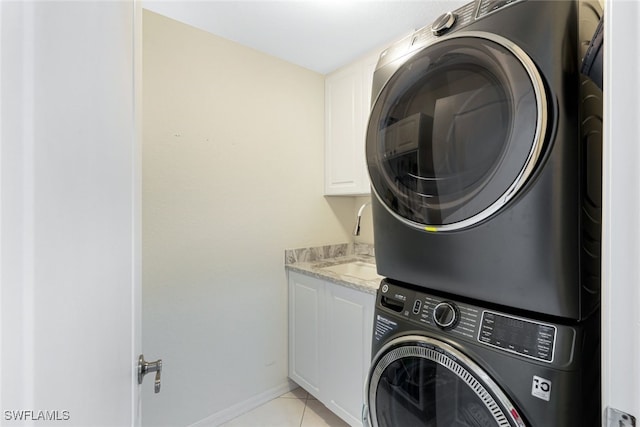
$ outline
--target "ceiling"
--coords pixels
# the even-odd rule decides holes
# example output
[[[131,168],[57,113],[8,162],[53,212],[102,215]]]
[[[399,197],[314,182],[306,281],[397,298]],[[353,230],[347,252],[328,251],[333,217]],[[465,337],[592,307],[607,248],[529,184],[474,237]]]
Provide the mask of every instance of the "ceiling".
[[[155,12],[322,74],[326,74],[417,29],[429,24],[442,13],[458,8],[470,0],[296,0],[277,1],[273,0],[250,1],[240,0],[183,0],[179,1],[161,0],[142,0],[143,7]]]

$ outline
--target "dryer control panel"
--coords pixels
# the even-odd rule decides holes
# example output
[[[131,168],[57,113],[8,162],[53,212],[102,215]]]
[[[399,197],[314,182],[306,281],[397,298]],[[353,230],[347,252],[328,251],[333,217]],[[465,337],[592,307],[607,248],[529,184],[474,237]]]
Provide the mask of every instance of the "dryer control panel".
[[[446,12],[441,15],[432,23],[415,31],[414,33],[396,42],[382,52],[376,68],[379,68],[403,56],[417,51],[420,49],[437,41],[440,37],[468,26],[476,21],[505,7],[521,2],[523,0],[475,0],[455,10]]]
[[[477,14],[476,15],[476,19],[484,16],[494,12],[504,7],[512,4],[521,0],[480,0],[478,6]]]
[[[385,279],[378,293],[378,308],[406,319],[427,329],[437,330],[443,333],[450,334],[452,338],[470,341],[517,355],[547,363],[556,362],[556,344],[560,336],[573,340],[574,335],[571,328],[567,328],[466,303],[417,291],[393,284]],[[385,332],[390,330],[388,326],[389,319],[385,319]]]

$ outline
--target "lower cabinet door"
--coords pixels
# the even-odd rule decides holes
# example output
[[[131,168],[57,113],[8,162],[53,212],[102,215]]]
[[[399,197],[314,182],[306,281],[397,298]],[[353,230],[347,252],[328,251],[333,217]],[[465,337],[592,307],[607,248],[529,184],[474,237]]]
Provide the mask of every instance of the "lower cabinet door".
[[[321,348],[321,343],[324,339],[321,332],[321,328],[323,321],[323,312],[325,289],[325,282],[321,280],[293,272],[289,272],[289,377],[317,398],[321,398],[320,372]]]
[[[352,426],[362,427],[361,413],[364,399],[364,388],[371,360],[371,345],[375,296],[364,292],[295,272],[288,271],[289,299],[289,377],[310,393],[337,415]]]
[[[371,342],[373,322],[373,310],[376,296],[341,286],[329,283],[327,287],[326,302],[326,333],[328,353],[324,359],[327,363],[326,376],[328,384],[326,390],[329,400],[326,404],[331,410],[353,426],[362,426],[361,414],[364,398],[364,387],[371,359]]]

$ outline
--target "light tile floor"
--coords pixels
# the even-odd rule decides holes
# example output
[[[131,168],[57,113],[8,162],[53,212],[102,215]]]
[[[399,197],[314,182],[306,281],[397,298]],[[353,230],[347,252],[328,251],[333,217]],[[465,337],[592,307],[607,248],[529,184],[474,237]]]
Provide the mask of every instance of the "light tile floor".
[[[349,427],[346,423],[328,409],[321,403],[300,387],[226,423],[221,427]]]

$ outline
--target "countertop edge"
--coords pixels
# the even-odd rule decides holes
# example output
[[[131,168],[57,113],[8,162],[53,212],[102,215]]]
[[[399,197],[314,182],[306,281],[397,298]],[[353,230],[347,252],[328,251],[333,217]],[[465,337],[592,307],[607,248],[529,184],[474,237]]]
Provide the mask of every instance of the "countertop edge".
[[[335,265],[347,262],[360,261],[374,264],[373,257],[358,255],[352,255],[341,257],[331,258],[310,262],[300,262],[292,264],[285,264],[285,271],[293,271],[323,280],[326,280],[339,285],[366,293],[376,295],[382,277],[374,280],[364,280],[349,276],[340,275],[321,268],[331,265]]]

